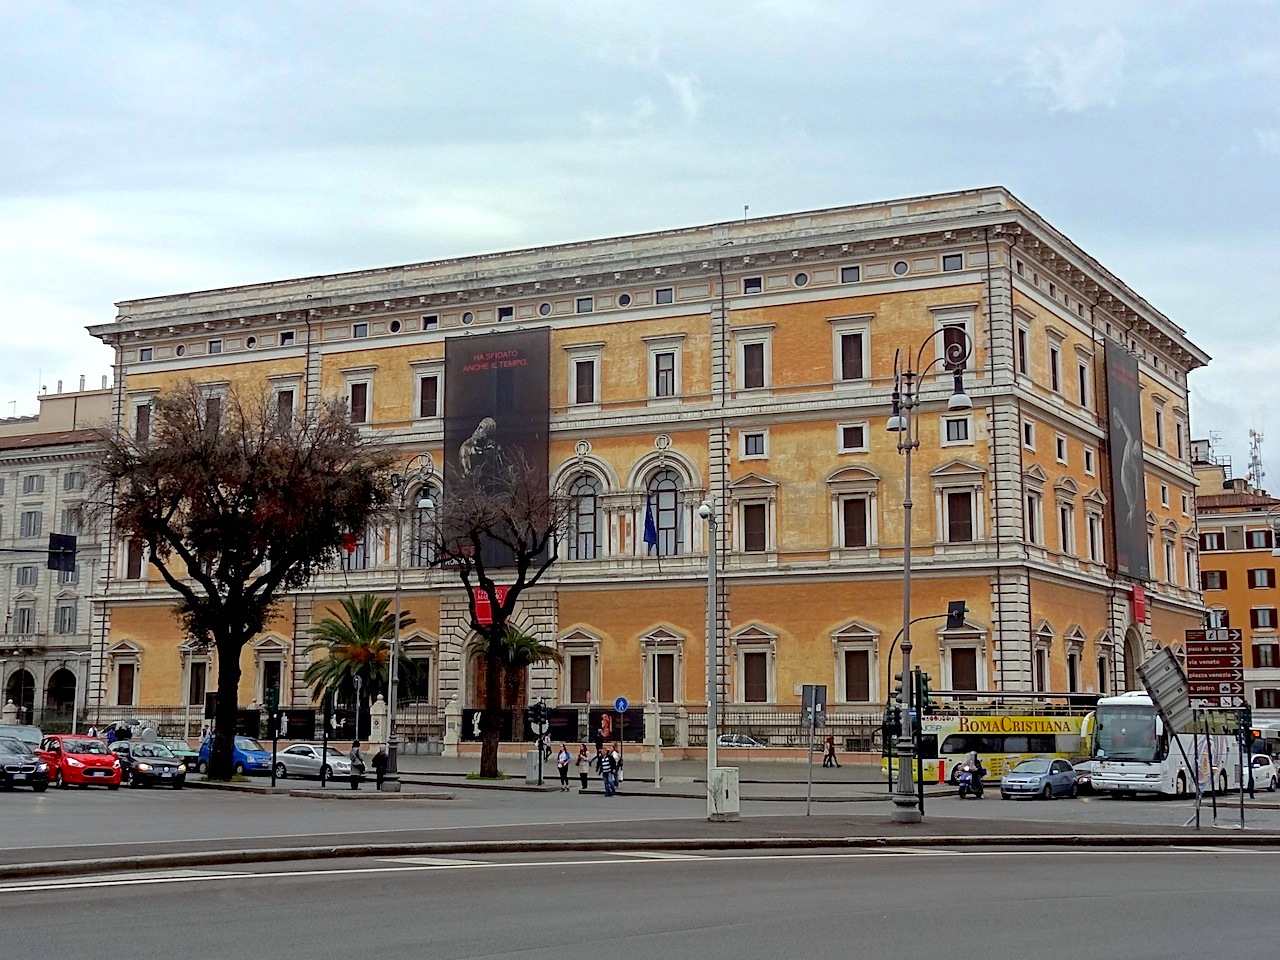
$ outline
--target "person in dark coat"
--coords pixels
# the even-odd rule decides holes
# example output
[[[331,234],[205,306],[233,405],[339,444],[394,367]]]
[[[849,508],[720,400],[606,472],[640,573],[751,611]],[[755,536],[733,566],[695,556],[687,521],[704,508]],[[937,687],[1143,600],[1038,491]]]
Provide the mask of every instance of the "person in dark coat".
[[[350,762],[350,784],[352,790],[358,790],[365,770],[365,763],[359,740],[354,740],[348,754],[348,758]]]
[[[372,759],[371,763],[375,773],[376,783],[376,790],[381,791],[386,777],[389,761],[389,757],[385,749],[379,748]]]

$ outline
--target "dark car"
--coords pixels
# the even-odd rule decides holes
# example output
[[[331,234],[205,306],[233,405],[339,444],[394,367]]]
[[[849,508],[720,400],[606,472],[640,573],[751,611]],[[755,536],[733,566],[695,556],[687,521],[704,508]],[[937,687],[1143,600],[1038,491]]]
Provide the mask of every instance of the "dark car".
[[[18,786],[29,786],[36,792],[45,792],[50,782],[48,765],[25,744],[14,738],[0,737],[0,789],[11,790]]]
[[[110,749],[119,759],[125,780],[133,787],[160,785],[180,789],[185,783],[187,767],[169,748],[157,742],[126,740],[113,743]]]

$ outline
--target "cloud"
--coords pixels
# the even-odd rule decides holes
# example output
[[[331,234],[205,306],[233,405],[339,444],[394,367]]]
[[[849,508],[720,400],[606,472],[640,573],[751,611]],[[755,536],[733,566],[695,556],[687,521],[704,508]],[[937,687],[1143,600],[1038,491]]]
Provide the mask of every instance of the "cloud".
[[[703,100],[700,90],[700,84],[697,77],[677,75],[664,71],[667,82],[675,96],[683,113],[688,121],[697,120],[700,113]]]
[[[1095,106],[1113,107],[1117,104],[1123,80],[1126,49],[1126,41],[1116,28],[1112,27],[1095,36],[1091,42],[1079,44],[1046,43],[1033,48],[1022,58],[1028,84],[1034,89],[1047,95],[1052,110],[1078,113]]]

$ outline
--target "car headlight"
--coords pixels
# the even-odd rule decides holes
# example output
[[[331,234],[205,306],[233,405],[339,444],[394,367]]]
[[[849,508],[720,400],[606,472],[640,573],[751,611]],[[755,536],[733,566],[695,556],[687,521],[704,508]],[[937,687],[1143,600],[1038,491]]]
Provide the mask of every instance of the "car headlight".
[[[48,769],[47,764],[43,763],[38,763],[36,767],[37,772],[47,773]]]
[[[1031,785],[1036,786],[1041,786],[1043,782],[1043,778],[1037,777],[1031,781]]]
[[[84,763],[73,757],[66,757],[68,765],[77,768],[84,767]]]
[[[177,768],[177,773],[184,773],[188,770],[185,764],[180,764]]]
[[[153,767],[147,763],[138,763],[134,766],[137,771],[146,772],[150,771]]]
[[[111,762],[112,768],[119,768],[121,765],[118,757],[113,756]]]

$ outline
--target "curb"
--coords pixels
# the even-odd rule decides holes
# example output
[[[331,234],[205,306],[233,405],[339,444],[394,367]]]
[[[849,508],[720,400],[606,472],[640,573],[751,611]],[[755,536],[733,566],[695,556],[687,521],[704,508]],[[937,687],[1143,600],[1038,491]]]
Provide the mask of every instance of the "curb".
[[[1191,846],[1234,847],[1245,846],[1280,847],[1280,835],[1214,834],[1118,834],[1112,835],[1066,834],[1058,835],[953,835],[851,837],[673,838],[623,841],[613,838],[582,840],[459,841],[334,845],[313,847],[210,851],[8,865],[0,866],[0,880],[9,880],[188,867],[334,859],[356,859],[376,857],[483,855],[481,854],[658,850],[670,851],[776,849],[871,849],[939,847],[1148,847]]]

